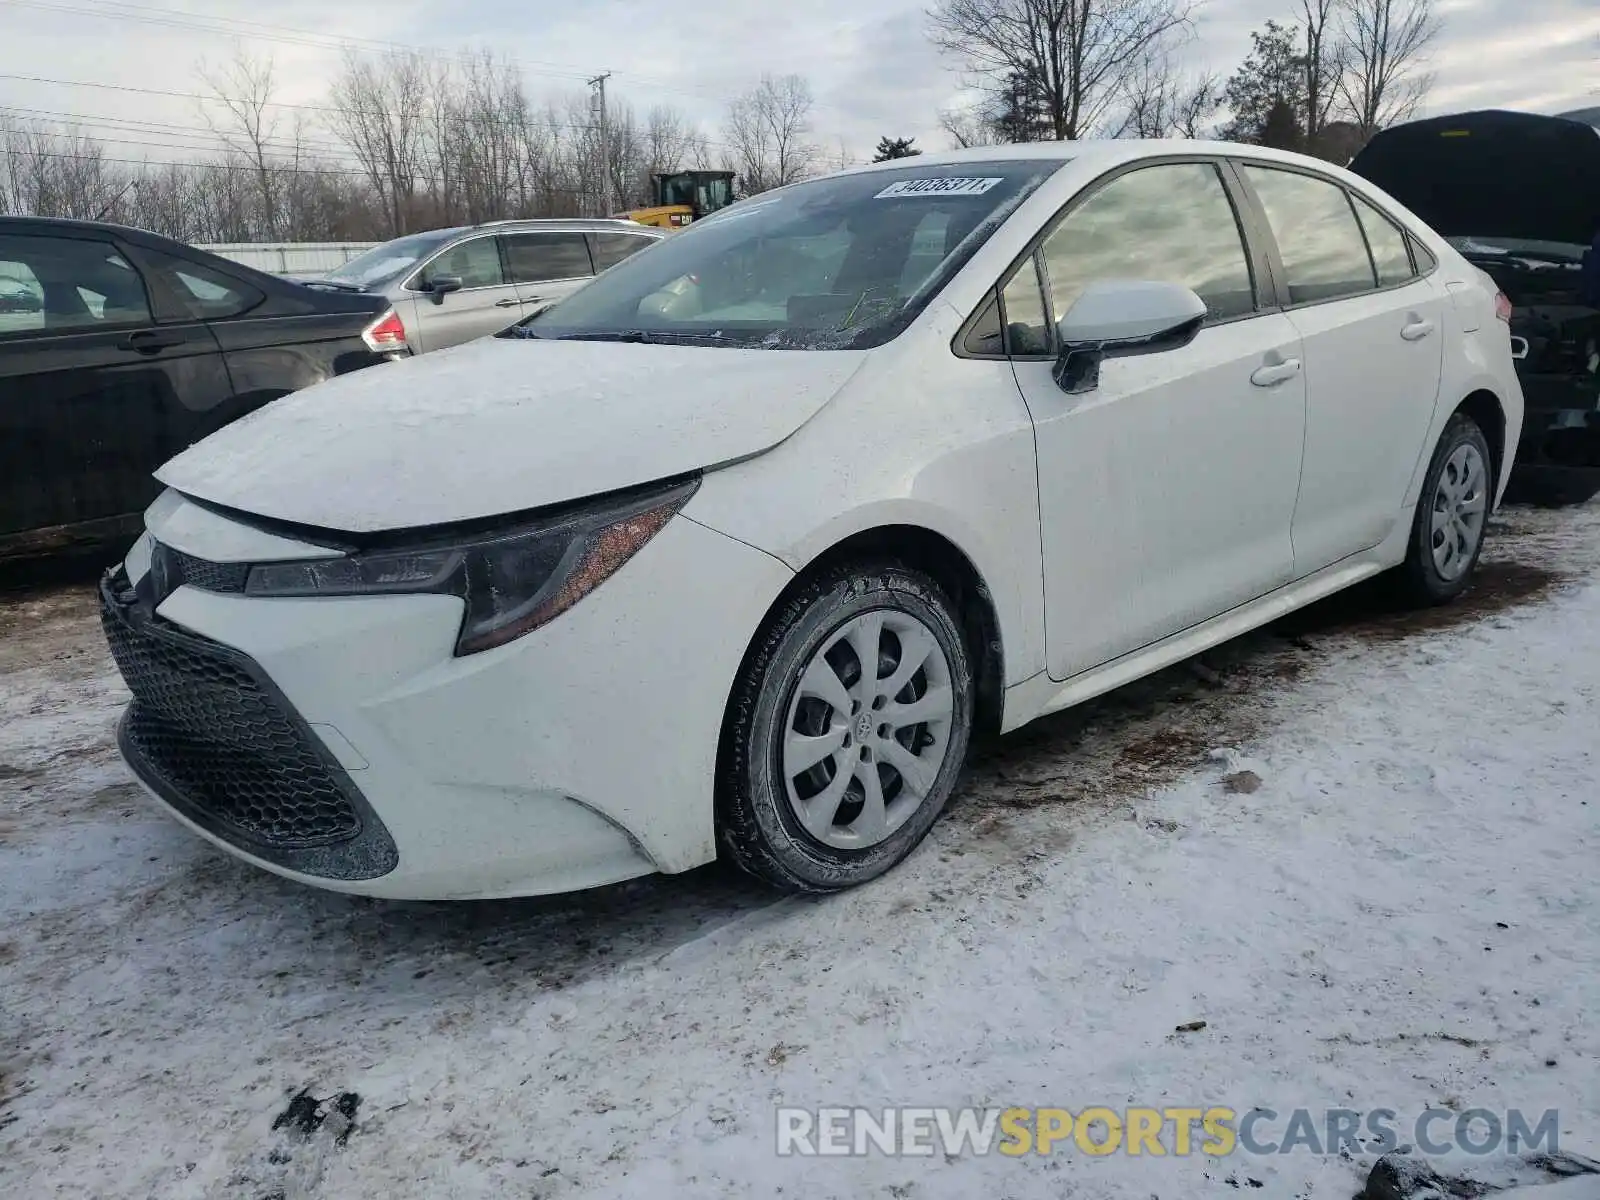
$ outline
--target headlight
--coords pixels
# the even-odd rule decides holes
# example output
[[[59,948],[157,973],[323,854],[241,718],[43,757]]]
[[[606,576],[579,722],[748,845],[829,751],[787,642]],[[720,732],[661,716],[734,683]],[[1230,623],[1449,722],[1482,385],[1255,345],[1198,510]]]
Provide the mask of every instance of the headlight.
[[[455,654],[470,654],[504,644],[553,620],[615,573],[675,515],[700,485],[697,479],[580,507],[527,527],[460,538],[446,538],[403,548],[362,551],[339,559],[260,564],[250,570],[245,591],[253,596],[342,596],[395,593],[434,593],[460,596],[466,605]]]

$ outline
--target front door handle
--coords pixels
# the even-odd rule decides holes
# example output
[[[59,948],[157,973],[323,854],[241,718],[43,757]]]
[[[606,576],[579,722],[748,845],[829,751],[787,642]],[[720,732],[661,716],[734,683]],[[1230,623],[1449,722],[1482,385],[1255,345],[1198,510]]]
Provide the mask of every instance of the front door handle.
[[[152,354],[164,349],[182,345],[189,339],[183,333],[174,331],[150,330],[142,330],[131,333],[118,344],[119,348],[146,354]]]
[[[495,302],[495,306],[501,308],[507,308],[518,307],[525,302],[518,298],[505,298]]]
[[[1419,318],[1411,320],[1402,328],[1401,333],[1402,338],[1408,341],[1418,341],[1430,335],[1436,327],[1433,321]]]
[[[1251,376],[1252,384],[1259,387],[1272,387],[1287,381],[1299,374],[1302,362],[1298,359],[1288,359],[1281,362],[1260,367]]]

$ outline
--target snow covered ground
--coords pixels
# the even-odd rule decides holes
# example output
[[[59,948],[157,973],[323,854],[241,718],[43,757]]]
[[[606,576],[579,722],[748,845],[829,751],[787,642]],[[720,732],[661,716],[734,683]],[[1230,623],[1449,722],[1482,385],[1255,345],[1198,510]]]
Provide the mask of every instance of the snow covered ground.
[[[1348,1200],[1365,1164],[1300,1152],[1274,1157],[973,1157],[831,1159],[775,1157],[777,1104],[1153,1106],[1560,1109],[1563,1148],[1593,1153],[1600,1122],[1600,833],[1600,504],[1564,514],[1513,510],[1499,522],[1482,584],[1460,607],[1416,618],[1382,615],[1362,597],[1340,599],[1091,706],[1023,731],[980,754],[954,808],[914,859],[877,885],[821,901],[777,900],[718,868],[555,900],[439,906],[368,902],[309,891],[233,863],[146,807],[116,759],[110,734],[122,697],[85,590],[37,595],[0,611],[0,1196],[267,1197],[1163,1197],[1248,1194]],[[356,1095],[309,1137],[271,1127],[303,1088],[319,1098]]]

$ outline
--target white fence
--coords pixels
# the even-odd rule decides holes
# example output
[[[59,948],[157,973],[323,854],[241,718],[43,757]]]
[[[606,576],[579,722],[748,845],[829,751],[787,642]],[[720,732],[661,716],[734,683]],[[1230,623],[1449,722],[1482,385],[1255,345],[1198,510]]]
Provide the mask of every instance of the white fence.
[[[289,275],[318,275],[334,269],[379,243],[367,242],[330,242],[326,243],[250,243],[201,245],[197,247],[225,258],[272,274]]]

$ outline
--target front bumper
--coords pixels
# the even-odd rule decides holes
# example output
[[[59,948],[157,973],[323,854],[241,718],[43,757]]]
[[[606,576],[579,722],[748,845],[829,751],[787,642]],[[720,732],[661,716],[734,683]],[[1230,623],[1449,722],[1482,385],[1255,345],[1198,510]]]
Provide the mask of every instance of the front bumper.
[[[140,781],[181,822],[238,857],[303,883],[393,898],[479,898],[560,892],[698,865],[715,857],[711,788],[724,707],[750,635],[792,574],[778,560],[679,516],[599,589],[550,624],[503,647],[462,658],[452,655],[462,611],[459,599],[436,595],[272,600],[181,585],[141,619],[146,637],[234,666],[280,714],[303,746],[357,813],[358,834],[311,848],[261,841],[262,822],[305,834],[292,815],[253,809],[242,823],[232,777],[206,776],[213,793],[197,795],[189,758],[253,745],[227,722],[193,718],[164,748],[133,736],[153,693],[150,682],[124,668],[136,701],[125,719],[124,752]],[[394,849],[386,869],[355,843],[380,829]],[[171,545],[184,523],[172,519],[151,533]],[[308,828],[311,837],[347,832],[339,829]],[[235,526],[230,546],[252,532]],[[199,543],[173,548],[200,554]]]

